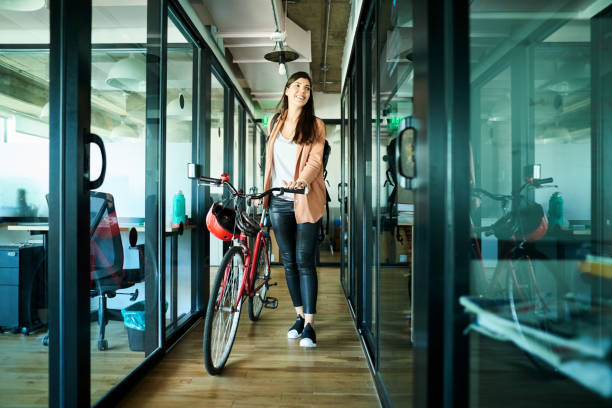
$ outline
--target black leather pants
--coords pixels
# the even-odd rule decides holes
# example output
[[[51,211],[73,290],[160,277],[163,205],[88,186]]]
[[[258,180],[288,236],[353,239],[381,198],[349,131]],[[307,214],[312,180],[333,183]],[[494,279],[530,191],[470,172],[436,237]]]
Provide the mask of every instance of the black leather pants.
[[[316,249],[318,241],[320,226],[320,221],[316,223],[308,223],[296,224],[293,202],[272,197],[270,203],[270,220],[283,261],[287,283],[294,307],[303,306],[304,314],[315,314],[318,286],[317,274],[315,266],[316,258]]]

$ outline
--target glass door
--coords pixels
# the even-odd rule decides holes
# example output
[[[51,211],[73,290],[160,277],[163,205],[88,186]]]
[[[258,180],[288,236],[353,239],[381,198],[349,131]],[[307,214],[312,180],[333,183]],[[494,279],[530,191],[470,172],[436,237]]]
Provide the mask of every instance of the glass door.
[[[49,399],[49,349],[40,343],[46,337],[49,311],[47,298],[48,272],[47,268],[49,169],[49,113],[50,65],[49,56],[50,14],[43,2],[38,9],[19,10],[19,2],[12,4],[0,4],[0,84],[0,153],[0,359],[3,363],[0,375],[0,394],[3,400],[0,405],[16,402],[30,406],[47,406]],[[35,393],[25,391],[36,388]],[[25,283],[24,290],[19,289]]]
[[[224,85],[218,78],[214,71],[211,75],[211,132],[209,163],[210,173],[210,177],[218,178],[222,173],[230,171],[225,168],[224,157],[225,157],[224,150],[226,144],[225,137],[225,124],[226,120],[225,116],[226,96],[227,93]],[[223,242],[210,233],[210,272],[211,286],[214,279],[216,270],[223,256]],[[219,186],[210,186],[209,189],[211,198],[213,202],[222,201],[223,197],[223,188]]]
[[[348,79],[345,88],[342,105],[342,123],[341,156],[341,181],[338,186],[341,217],[340,246],[341,258],[341,281],[346,295],[348,296],[350,287],[349,268],[349,205],[349,179],[348,175],[350,168],[349,154],[350,138],[351,131],[349,118],[351,113],[350,106],[350,79]]]
[[[147,27],[147,15],[150,11],[146,1],[138,4],[95,3],[92,10],[91,91],[91,131],[102,138],[106,152],[106,176],[104,182],[89,193],[90,212],[89,216],[91,273],[91,280],[88,290],[91,320],[88,324],[91,336],[91,401],[97,401],[134,369],[158,347],[159,321],[157,311],[159,304],[158,252],[156,243],[160,238],[157,222],[158,204],[158,175],[164,173],[156,167],[154,172],[149,171],[151,154],[159,153],[158,141],[161,136],[161,130],[158,104],[162,90],[159,86],[160,59],[150,60],[147,55],[160,52],[161,44],[155,49],[147,49],[147,33],[151,30],[163,32],[165,27]],[[98,174],[103,164],[98,154],[91,154],[91,174]]]
[[[402,188],[398,180],[398,171],[395,156],[395,144],[400,131],[410,124],[412,113],[413,88],[412,35],[412,2],[403,2],[395,8],[392,0],[383,0],[380,5],[379,30],[379,72],[380,94],[379,112],[380,128],[380,145],[379,156],[380,170],[378,174],[379,218],[380,312],[380,374],[387,388],[388,398],[396,407],[412,404],[413,389],[410,380],[414,374],[412,368],[413,355],[412,340],[412,233],[414,217],[414,199],[411,191]]]
[[[612,9],[610,2],[576,1],[531,4],[520,14],[498,2],[476,1],[470,4],[471,117],[472,179],[472,237],[466,237],[472,245],[471,264],[471,294],[459,299],[467,314],[478,323],[470,333],[470,407],[560,406],[609,407],[612,395],[612,365],[609,358],[612,340],[610,260],[612,255],[609,245],[598,233],[607,229],[610,221],[598,211],[608,212],[609,204],[600,207],[610,189],[601,180],[610,174],[609,161],[601,159],[610,155],[610,103],[610,39],[612,35]]]
[[[192,303],[192,243],[194,236],[191,181],[185,175],[186,163],[190,162],[193,154],[195,133],[193,129],[194,93],[194,52],[196,48],[191,39],[181,30],[178,22],[172,15],[168,19],[168,38],[166,100],[166,136],[165,140],[166,170],[165,225],[166,259],[165,265],[166,295],[165,301],[168,305],[165,313],[166,337],[170,336],[194,310]]]

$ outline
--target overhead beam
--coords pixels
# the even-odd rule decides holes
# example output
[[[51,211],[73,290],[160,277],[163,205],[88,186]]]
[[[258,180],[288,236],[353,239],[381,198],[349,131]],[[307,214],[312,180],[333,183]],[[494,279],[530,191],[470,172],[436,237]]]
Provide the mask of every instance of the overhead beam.
[[[238,64],[243,63],[270,63],[270,61],[268,61],[263,58],[259,59],[233,59],[233,62]],[[310,63],[311,61],[305,58],[298,58],[297,60],[291,61],[291,63],[296,62],[303,62]]]
[[[222,32],[220,31],[215,34],[215,38],[270,38],[275,33],[271,32]]]
[[[274,47],[276,43],[272,42],[267,42],[269,43],[240,43],[232,44],[224,43],[225,48],[240,48],[261,47]]]

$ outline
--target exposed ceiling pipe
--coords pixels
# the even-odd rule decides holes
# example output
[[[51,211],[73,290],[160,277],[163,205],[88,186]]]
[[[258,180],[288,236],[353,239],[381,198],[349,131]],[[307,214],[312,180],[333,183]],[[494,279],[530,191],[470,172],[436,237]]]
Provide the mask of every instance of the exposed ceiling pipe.
[[[329,33],[330,16],[331,4],[331,0],[327,0],[326,24],[325,34],[324,47],[323,63],[322,64],[321,69],[324,73],[323,74],[323,92],[325,92],[326,86],[326,82],[327,71],[329,70],[329,66],[327,64],[328,39]]]
[[[280,33],[281,32],[278,19],[277,16],[277,12],[275,4],[275,0],[270,0],[271,2],[274,18],[275,23],[276,27],[276,31]],[[277,41],[277,45],[278,45],[280,51],[283,51],[283,45],[282,41]],[[289,76],[289,75],[288,71],[286,71],[286,77],[288,80]]]

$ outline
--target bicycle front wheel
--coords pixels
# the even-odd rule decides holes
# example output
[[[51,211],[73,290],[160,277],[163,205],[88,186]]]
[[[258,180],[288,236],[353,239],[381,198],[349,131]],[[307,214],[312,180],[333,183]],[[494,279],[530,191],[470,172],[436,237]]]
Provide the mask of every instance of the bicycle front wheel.
[[[234,342],[240,317],[242,302],[238,301],[242,295],[241,287],[244,276],[244,266],[241,247],[231,247],[225,255],[218,270],[210,295],[204,327],[204,337],[203,341],[204,361],[207,372],[212,375],[220,374],[227,361]]]
[[[268,252],[270,247],[269,242],[270,238],[266,235],[261,241],[258,261],[254,276],[254,286],[255,292],[254,296],[249,298],[248,303],[248,310],[250,321],[256,321],[258,320],[264,305],[269,286],[270,272],[270,265]]]
[[[524,350],[536,367],[549,374],[557,371],[547,361],[546,356],[538,357],[538,353],[545,353],[549,357],[555,354],[554,345],[533,333],[548,334],[555,334],[554,327],[564,320],[568,305],[564,299],[564,286],[559,277],[552,273],[545,260],[534,259],[527,255],[523,255],[513,260],[508,275],[508,294],[510,310],[516,328],[522,335],[527,337],[538,346],[539,352],[535,353],[528,349]]]

